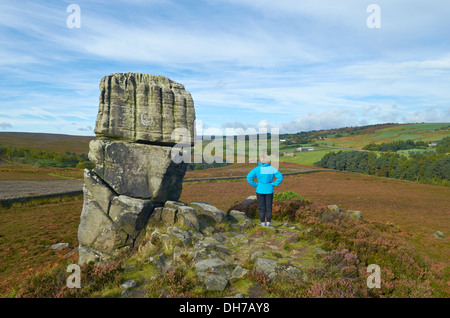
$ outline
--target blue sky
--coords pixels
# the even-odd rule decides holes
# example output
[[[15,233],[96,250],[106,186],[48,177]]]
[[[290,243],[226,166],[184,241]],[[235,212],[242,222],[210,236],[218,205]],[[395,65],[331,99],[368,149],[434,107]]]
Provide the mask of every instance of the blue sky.
[[[99,82],[103,76],[118,72],[137,72],[166,76],[184,85],[194,98],[197,121],[206,128],[279,128],[281,133],[391,122],[405,123],[418,122],[450,122],[450,0],[413,1],[387,0],[212,0],[50,1],[21,1],[5,0],[0,3],[0,131],[16,131],[92,135],[98,108]],[[66,10],[70,4],[77,4],[81,10],[80,28],[68,28],[66,21],[71,13]],[[377,4],[380,9],[381,28],[367,28],[367,18],[372,14],[366,10],[370,4]]]

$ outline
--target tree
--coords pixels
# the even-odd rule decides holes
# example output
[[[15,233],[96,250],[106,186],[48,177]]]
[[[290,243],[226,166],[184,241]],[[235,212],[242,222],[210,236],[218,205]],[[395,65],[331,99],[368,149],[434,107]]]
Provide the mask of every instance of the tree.
[[[417,181],[419,180],[419,176],[418,171],[419,173],[419,167],[420,167],[417,161],[412,160],[409,165],[407,171],[406,169],[405,178],[408,180],[413,181]]]
[[[450,137],[446,137],[439,141],[436,147],[436,153],[444,154],[449,153],[450,153]]]

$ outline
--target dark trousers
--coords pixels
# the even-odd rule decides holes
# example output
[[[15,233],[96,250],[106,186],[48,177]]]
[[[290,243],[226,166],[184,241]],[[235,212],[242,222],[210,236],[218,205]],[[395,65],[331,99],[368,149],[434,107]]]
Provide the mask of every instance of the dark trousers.
[[[274,193],[268,194],[261,194],[257,193],[257,200],[258,204],[260,221],[263,222],[268,221],[266,222],[271,222],[272,214],[273,194]]]

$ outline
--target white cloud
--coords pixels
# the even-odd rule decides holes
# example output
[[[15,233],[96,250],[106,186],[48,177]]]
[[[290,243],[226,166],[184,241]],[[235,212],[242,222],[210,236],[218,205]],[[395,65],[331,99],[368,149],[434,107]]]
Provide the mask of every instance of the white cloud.
[[[348,126],[355,120],[352,117],[352,112],[346,109],[333,109],[320,113],[310,112],[305,114],[301,116],[297,119],[289,122],[284,123],[280,125],[280,132],[285,133],[290,132],[290,133],[302,131],[318,130],[332,128],[336,128]]]
[[[93,126],[89,126],[85,127],[82,127],[78,128],[79,131],[92,133],[94,130],[92,127]]]
[[[450,2],[433,0],[426,3],[414,2],[405,3],[382,0],[377,1],[382,10],[382,29],[369,31],[366,24],[368,2],[350,0],[337,2],[333,0],[307,1],[287,0],[271,1],[233,0],[209,0],[188,3],[168,0],[146,1],[139,0],[111,2],[104,1],[77,1],[81,8],[81,29],[66,28],[67,3],[7,2],[0,3],[0,121],[11,123],[15,129],[68,129],[72,132],[94,125],[98,104],[98,84],[102,76],[112,73],[133,71],[167,76],[184,84],[193,96],[198,117],[209,127],[280,127],[291,130],[329,128],[382,121],[423,121],[448,120],[450,62],[448,38]]]
[[[0,129],[6,130],[6,129],[14,127],[9,123],[7,122],[1,122],[0,125]]]
[[[292,133],[302,131],[320,130],[354,126],[358,126],[381,123],[406,123],[433,122],[437,123],[442,122],[450,122],[450,106],[440,108],[434,107],[427,108],[414,111],[397,105],[368,105],[360,109],[334,109],[321,112],[309,112],[292,121],[286,122],[278,125],[281,133]]]

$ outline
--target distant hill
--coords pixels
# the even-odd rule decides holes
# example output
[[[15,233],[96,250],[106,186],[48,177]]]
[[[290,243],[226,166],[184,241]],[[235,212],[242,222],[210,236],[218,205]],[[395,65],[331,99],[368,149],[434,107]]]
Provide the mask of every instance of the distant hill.
[[[89,151],[89,142],[95,138],[94,136],[81,136],[58,134],[36,133],[12,132],[0,132],[0,145],[14,146],[47,151],[52,152],[64,153],[68,152],[80,154],[83,153],[87,154]]]
[[[388,124],[359,127],[354,127],[323,131],[316,133],[317,143],[324,145],[355,149],[361,149],[365,146],[372,143],[378,144],[389,143],[396,141],[407,141],[405,140],[422,141],[428,143],[438,141],[450,135],[450,123],[418,123],[414,124]]]
[[[405,124],[388,123],[381,124],[322,130],[307,131],[280,135],[280,139],[285,145],[292,144],[309,144],[316,143],[324,145],[356,149],[362,149],[365,145],[373,143],[387,143],[402,140],[409,140],[429,142],[438,141],[450,135],[450,123],[425,123]]]
[[[431,123],[401,124],[390,123],[386,124],[382,124],[354,127],[347,127],[335,129],[301,132],[293,134],[286,134],[280,135],[280,140],[287,140],[292,142],[284,143],[280,143],[281,148],[287,147],[289,143],[295,144],[299,143],[316,143],[329,146],[333,146],[354,149],[363,149],[363,147],[371,143],[387,143],[400,140],[409,140],[429,142],[438,141],[445,137],[450,136],[450,123]],[[68,152],[80,154],[83,153],[87,154],[89,150],[89,142],[95,138],[94,136],[79,136],[59,134],[35,133],[13,132],[0,132],[0,145],[4,145],[29,148],[34,149],[64,153]]]

